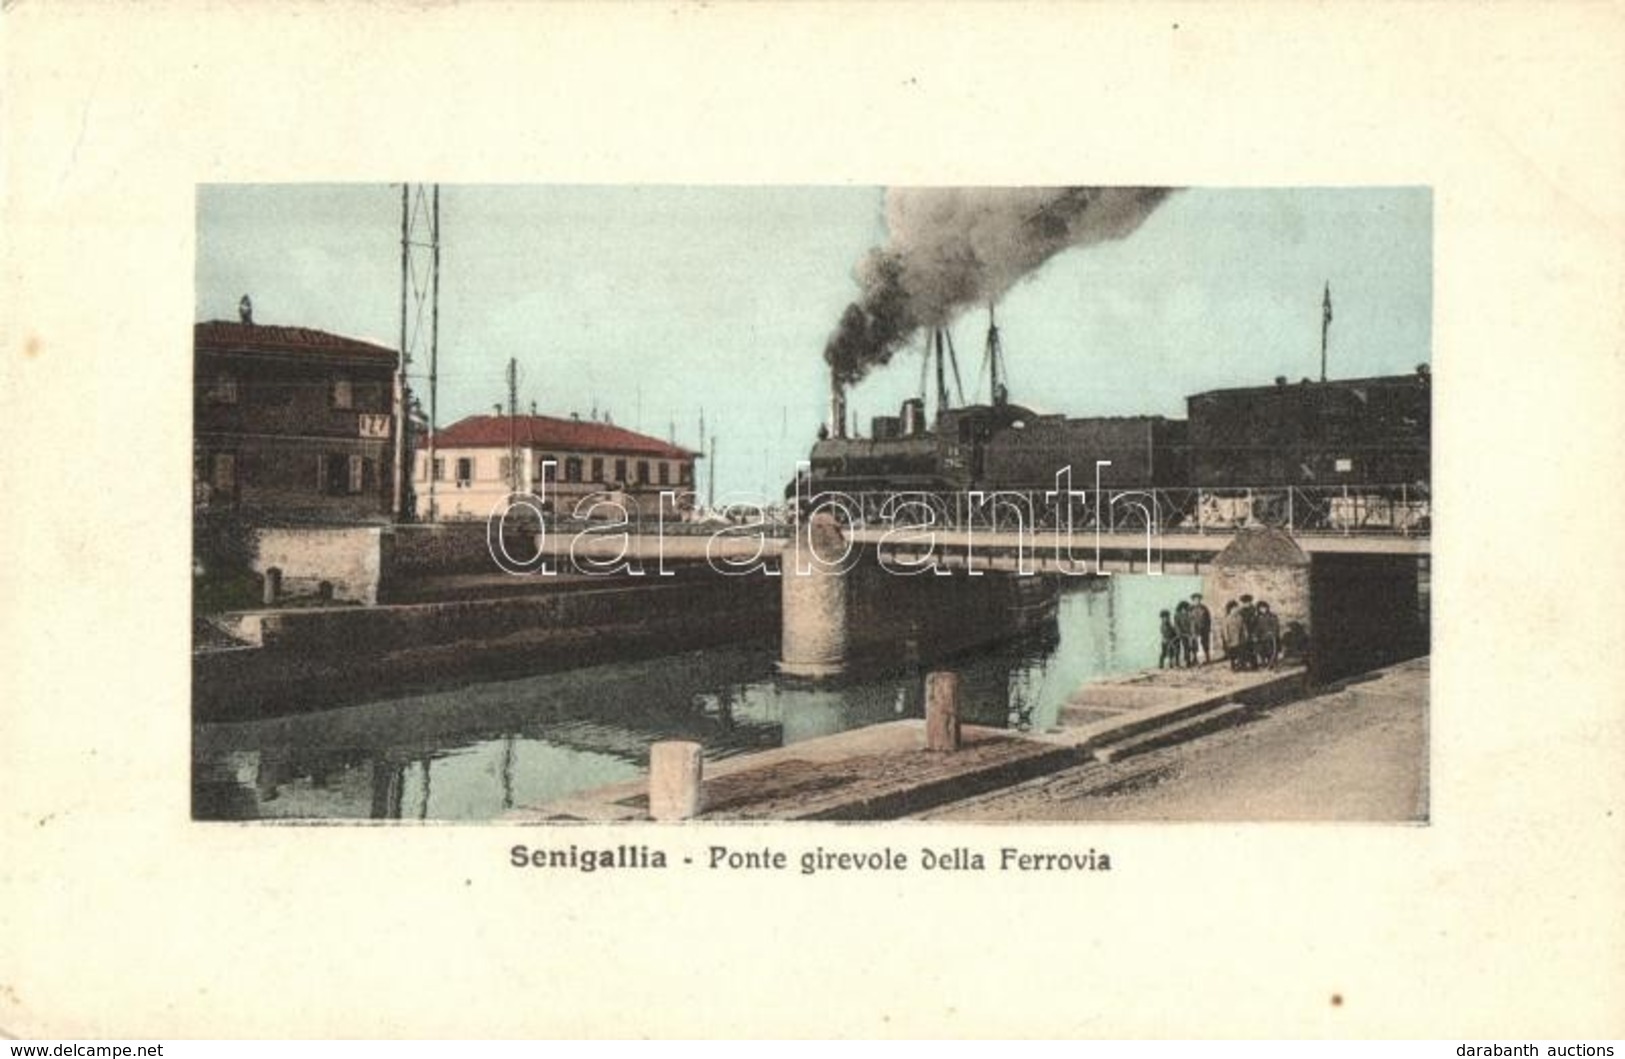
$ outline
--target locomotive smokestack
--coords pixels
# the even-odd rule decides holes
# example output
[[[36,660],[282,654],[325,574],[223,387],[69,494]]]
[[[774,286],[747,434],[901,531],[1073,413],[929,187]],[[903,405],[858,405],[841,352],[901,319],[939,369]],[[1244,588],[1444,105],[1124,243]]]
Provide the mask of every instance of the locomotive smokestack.
[[[845,388],[837,372],[832,369],[831,376],[830,436],[834,438],[845,438],[847,434],[846,422],[847,418]]]

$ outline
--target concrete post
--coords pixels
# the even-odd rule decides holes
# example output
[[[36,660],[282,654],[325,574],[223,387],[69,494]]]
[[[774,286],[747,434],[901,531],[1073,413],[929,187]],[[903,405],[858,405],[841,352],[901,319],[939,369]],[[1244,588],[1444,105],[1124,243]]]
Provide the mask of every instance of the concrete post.
[[[703,809],[702,785],[703,769],[700,744],[686,741],[662,741],[651,745],[649,784],[649,804],[651,818],[662,821],[683,820],[697,816]]]
[[[796,529],[791,548],[785,553],[781,581],[781,606],[782,622],[780,671],[788,675],[815,679],[839,675],[846,667],[848,642],[848,574],[820,565],[836,563],[846,552],[846,540],[833,516],[821,512]]]
[[[274,606],[280,597],[282,572],[279,567],[273,567],[267,569],[264,574],[263,589],[263,603],[267,606]]]
[[[952,753],[960,748],[960,732],[959,715],[961,692],[960,678],[956,672],[932,672],[926,678],[926,750]]]

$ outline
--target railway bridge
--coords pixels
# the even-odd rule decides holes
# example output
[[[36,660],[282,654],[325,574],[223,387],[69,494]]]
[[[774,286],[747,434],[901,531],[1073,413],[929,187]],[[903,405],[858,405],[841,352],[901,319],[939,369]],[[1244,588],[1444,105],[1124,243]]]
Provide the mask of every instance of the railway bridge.
[[[782,671],[808,680],[837,677],[868,656],[891,660],[952,651],[1021,633],[1052,618],[1061,584],[1124,574],[1200,576],[1215,610],[1245,594],[1270,601],[1285,625],[1299,625],[1322,679],[1410,652],[1425,641],[1431,550],[1431,503],[1425,487],[1398,486],[1387,489],[1140,490],[1074,494],[1075,504],[1059,506],[1038,493],[965,494],[959,498],[907,493],[815,496],[798,523],[746,516],[734,522],[666,525],[619,523],[556,526],[542,538],[542,553],[576,569],[639,569],[657,575],[702,562],[726,575],[781,577]]]

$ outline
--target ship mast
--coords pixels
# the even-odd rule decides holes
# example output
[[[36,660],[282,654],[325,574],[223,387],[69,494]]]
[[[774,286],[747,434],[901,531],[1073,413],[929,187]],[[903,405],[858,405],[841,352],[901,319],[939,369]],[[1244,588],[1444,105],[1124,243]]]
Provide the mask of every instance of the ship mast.
[[[994,303],[989,303],[989,325],[987,339],[986,356],[989,366],[990,398],[993,405],[1001,405],[1006,402],[1008,393],[1007,376],[1004,365],[999,330],[996,323],[995,308]]]

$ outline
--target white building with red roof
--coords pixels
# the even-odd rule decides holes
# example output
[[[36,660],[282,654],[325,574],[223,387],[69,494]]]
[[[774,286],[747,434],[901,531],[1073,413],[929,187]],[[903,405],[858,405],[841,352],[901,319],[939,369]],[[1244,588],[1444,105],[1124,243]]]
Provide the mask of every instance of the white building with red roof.
[[[512,491],[539,495],[548,510],[560,517],[617,517],[609,506],[593,513],[589,510],[595,500],[619,502],[632,518],[679,517],[693,506],[696,452],[606,422],[536,415],[483,415],[468,417],[440,430],[433,438],[433,483],[428,438],[415,443],[414,487],[419,518],[485,518]]]

